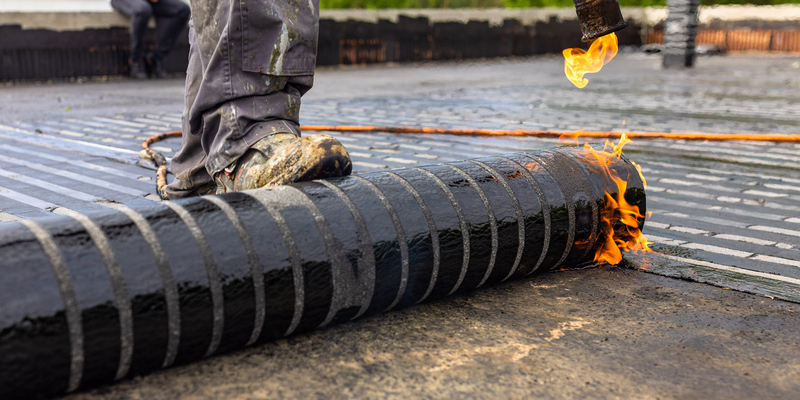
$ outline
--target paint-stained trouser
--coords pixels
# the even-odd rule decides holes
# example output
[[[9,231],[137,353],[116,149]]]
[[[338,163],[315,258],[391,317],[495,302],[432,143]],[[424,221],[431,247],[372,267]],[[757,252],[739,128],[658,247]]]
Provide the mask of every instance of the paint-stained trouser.
[[[283,132],[299,135],[299,109],[301,96],[312,87],[316,56],[319,0],[191,0],[192,18],[190,22],[189,40],[191,48],[187,73],[185,108],[183,116],[182,148],[172,159],[171,168],[176,178],[167,188],[168,198],[173,199],[191,195],[192,191],[213,181],[212,177],[236,161],[253,143],[271,134]]]

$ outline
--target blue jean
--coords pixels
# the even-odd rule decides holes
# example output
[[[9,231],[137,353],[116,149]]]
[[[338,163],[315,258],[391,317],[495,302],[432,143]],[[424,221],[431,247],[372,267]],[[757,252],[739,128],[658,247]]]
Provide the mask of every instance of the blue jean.
[[[171,199],[192,195],[194,190],[213,182],[213,176],[235,162],[253,144],[264,137],[277,133],[290,133],[300,136],[299,119],[300,97],[312,87],[316,57],[319,16],[319,0],[192,0],[192,17],[189,36],[191,46],[187,74],[185,107],[183,118],[182,149],[173,157],[171,167],[176,179],[167,187],[167,196]]]

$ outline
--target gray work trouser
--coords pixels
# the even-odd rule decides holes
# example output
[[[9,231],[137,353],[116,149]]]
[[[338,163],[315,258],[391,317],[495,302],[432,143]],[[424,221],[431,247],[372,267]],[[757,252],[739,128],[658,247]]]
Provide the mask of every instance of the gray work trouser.
[[[187,73],[182,148],[173,158],[171,168],[176,178],[167,188],[168,198],[173,199],[191,195],[193,190],[212,182],[212,176],[220,172],[237,160],[253,143],[269,135],[281,132],[299,134],[299,116],[300,98],[313,85],[318,29],[319,0],[191,0],[192,18],[190,22],[189,39],[191,48]]]

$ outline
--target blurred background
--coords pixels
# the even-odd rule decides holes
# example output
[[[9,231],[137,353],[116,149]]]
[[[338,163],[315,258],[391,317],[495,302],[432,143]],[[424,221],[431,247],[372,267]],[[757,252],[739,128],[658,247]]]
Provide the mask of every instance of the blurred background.
[[[581,40],[574,7],[570,0],[321,0],[321,15],[318,66],[474,59],[501,57],[520,57],[543,54],[558,54],[566,47],[588,47]],[[0,82],[84,79],[105,79],[129,74],[129,19],[111,9],[107,0],[0,0]],[[800,52],[800,0],[701,0],[696,37],[697,53],[716,55],[728,52]],[[625,51],[660,52],[663,48],[665,22],[669,13],[664,0],[621,0],[623,14],[631,27],[618,33],[620,47]],[[186,35],[182,34],[175,49],[166,61],[166,68],[172,75],[185,72],[188,47]],[[156,22],[152,20],[147,45],[152,50],[156,37]]]

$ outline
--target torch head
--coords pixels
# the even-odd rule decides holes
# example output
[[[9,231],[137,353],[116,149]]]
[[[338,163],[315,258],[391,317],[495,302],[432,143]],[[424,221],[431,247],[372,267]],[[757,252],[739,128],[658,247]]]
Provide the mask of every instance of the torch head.
[[[590,42],[600,37],[621,30],[629,25],[624,20],[617,0],[573,0],[582,32],[582,36],[581,40],[585,42]]]

